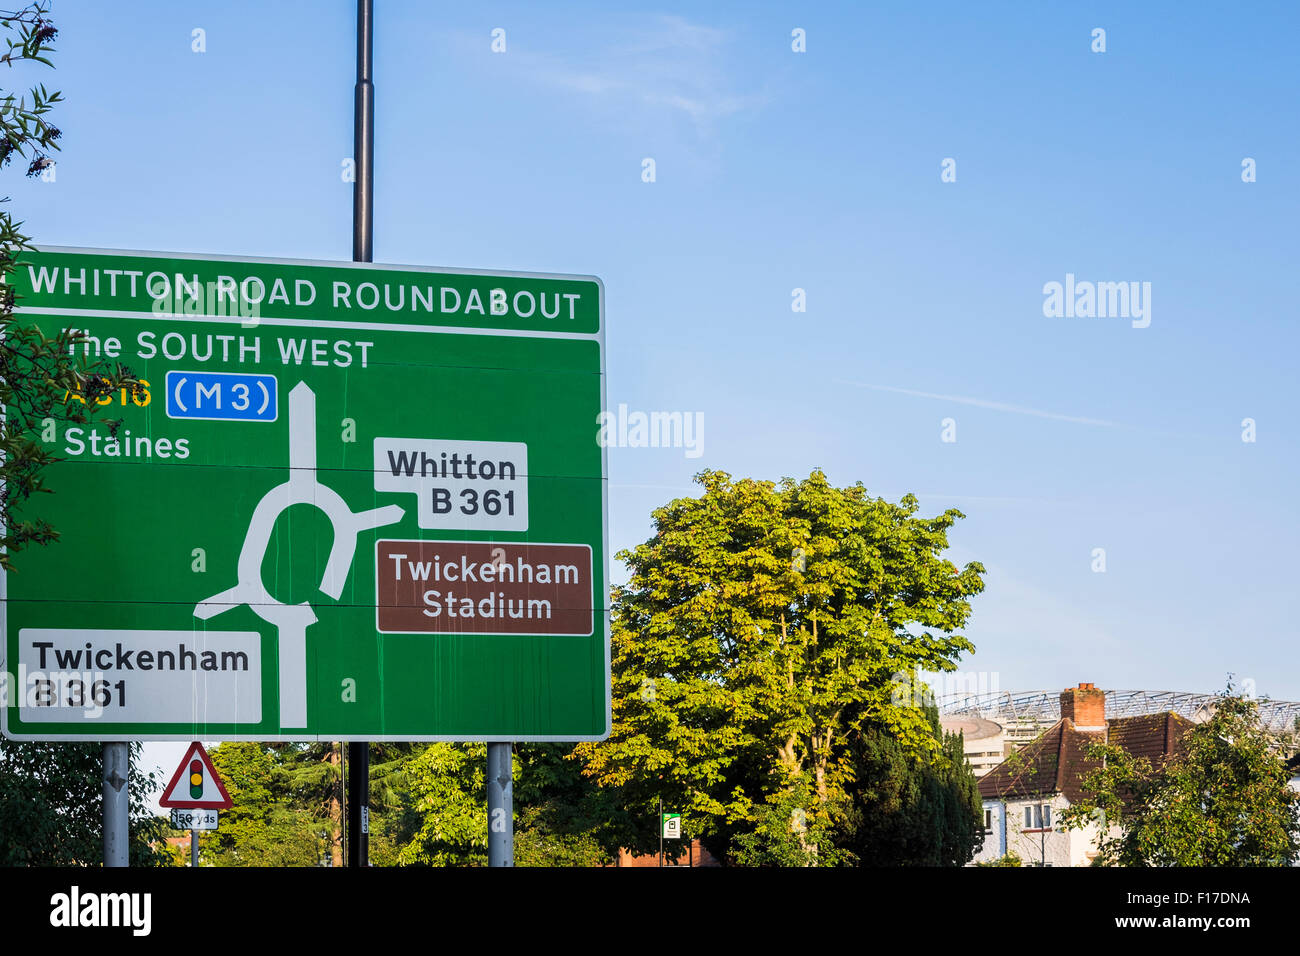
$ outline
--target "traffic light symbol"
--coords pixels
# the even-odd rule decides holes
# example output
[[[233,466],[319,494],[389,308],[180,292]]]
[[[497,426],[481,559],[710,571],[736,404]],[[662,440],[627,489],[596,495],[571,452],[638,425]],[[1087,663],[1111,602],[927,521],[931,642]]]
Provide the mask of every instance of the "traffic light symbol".
[[[175,809],[207,809],[212,810],[227,809],[232,805],[230,797],[221,780],[219,773],[199,742],[194,742],[182,758],[159,800],[159,806]]]

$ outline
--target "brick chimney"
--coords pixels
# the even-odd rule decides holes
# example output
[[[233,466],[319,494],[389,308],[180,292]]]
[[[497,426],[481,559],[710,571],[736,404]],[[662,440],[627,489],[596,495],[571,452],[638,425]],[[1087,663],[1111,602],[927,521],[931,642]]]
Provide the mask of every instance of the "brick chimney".
[[[1068,688],[1061,693],[1060,702],[1061,716],[1072,720],[1079,731],[1100,731],[1106,729],[1105,704],[1105,692],[1097,688],[1091,683],[1081,683],[1075,688]]]

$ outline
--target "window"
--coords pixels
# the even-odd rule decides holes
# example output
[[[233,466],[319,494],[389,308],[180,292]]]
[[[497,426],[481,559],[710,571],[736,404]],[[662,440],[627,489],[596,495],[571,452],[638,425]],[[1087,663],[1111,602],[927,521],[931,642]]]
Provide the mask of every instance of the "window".
[[[983,813],[984,817],[984,832],[987,834],[992,833],[993,829],[993,811],[990,809],[984,809]]]
[[[1024,807],[1024,825],[1026,829],[1048,829],[1052,828],[1051,815],[1051,806],[1047,804],[1037,804]]]

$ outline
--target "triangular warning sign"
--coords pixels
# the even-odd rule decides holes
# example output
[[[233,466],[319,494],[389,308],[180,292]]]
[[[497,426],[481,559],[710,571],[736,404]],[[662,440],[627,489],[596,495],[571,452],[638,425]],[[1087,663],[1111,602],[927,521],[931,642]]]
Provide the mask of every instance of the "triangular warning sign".
[[[159,806],[167,808],[194,809],[229,809],[233,804],[202,743],[195,741],[190,747],[159,800]]]

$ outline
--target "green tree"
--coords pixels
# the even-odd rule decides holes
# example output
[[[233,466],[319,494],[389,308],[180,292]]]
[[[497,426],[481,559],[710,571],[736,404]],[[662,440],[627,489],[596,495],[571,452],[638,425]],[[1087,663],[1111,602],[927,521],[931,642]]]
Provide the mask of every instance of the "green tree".
[[[103,861],[102,795],[103,745],[87,743],[19,743],[0,738],[0,866],[97,866]],[[167,829],[164,822],[150,814],[145,797],[156,788],[155,776],[141,772],[138,765],[141,744],[132,744],[129,776],[130,862],[133,866],[165,865],[168,861],[162,844]]]
[[[943,733],[944,746],[941,760],[932,765],[931,773],[936,796],[932,803],[942,808],[936,815],[941,822],[938,856],[934,863],[949,866],[965,866],[984,843],[983,801],[979,793],[977,777],[965,755],[964,734]],[[934,713],[934,726],[938,729],[937,707]]]
[[[404,865],[450,866],[487,865],[486,748],[483,744],[433,743],[411,760],[405,771],[410,812],[415,822],[410,840],[397,853],[397,862]]]
[[[289,789],[290,779],[273,749],[257,742],[230,742],[221,744],[209,754],[231,798],[232,808],[222,811],[219,829],[204,833],[200,839],[201,861],[218,866],[318,866],[329,851],[329,820],[292,805]]]
[[[480,744],[434,743],[398,761],[384,778],[393,793],[372,817],[371,856],[376,865],[479,866],[487,863],[487,817],[485,776],[486,748]],[[581,774],[580,765],[570,758],[571,748],[560,745],[527,745],[514,748],[515,863],[519,866],[594,866],[610,863],[617,842],[611,822],[619,819],[621,811],[615,799]]]
[[[928,703],[925,712],[938,747],[927,753],[906,746],[880,726],[865,725],[849,740],[856,784],[851,788],[847,820],[839,838],[842,845],[864,863],[877,866],[961,866],[970,861],[983,840],[982,807],[975,776],[965,758],[962,736],[941,731],[937,707]]]
[[[0,567],[12,570],[14,555],[30,544],[44,544],[58,538],[56,529],[25,505],[34,494],[46,491],[43,475],[56,458],[40,438],[60,422],[86,424],[102,402],[124,387],[141,396],[143,388],[126,367],[75,354],[83,334],[61,329],[51,338],[37,325],[20,321],[15,315],[16,296],[9,278],[31,241],[8,211],[0,205],[0,296],[0,407],[5,411],[0,434]],[[59,149],[60,130],[49,122],[49,113],[62,97],[38,84],[20,96],[0,89],[0,169],[8,166],[16,156],[28,161],[27,177],[37,176],[53,164],[49,152]],[[0,13],[7,49],[0,62],[11,69],[27,63],[53,66],[48,56],[58,32],[48,16],[48,3],[35,3],[15,12]],[[118,422],[107,421],[108,431],[115,435]]]
[[[1091,796],[1072,805],[1062,815],[1063,826],[1080,829],[1103,819],[1097,864],[1129,866],[1286,866],[1296,860],[1299,851],[1300,821],[1297,816],[1298,795],[1288,785],[1289,775],[1272,736],[1260,725],[1257,702],[1228,692],[1218,697],[1212,718],[1189,729],[1183,739],[1184,750],[1161,766],[1143,757],[1134,757],[1115,745],[1094,745],[1088,755],[1099,764],[1084,780]]]
[[[753,829],[738,833],[732,842],[730,860],[734,865],[762,867],[795,867],[830,866],[857,862],[857,857],[853,853],[838,847],[829,815],[821,814],[809,818],[805,808],[814,803],[807,779],[797,778],[790,786],[767,795],[765,805],[756,811]]]
[[[328,837],[330,858],[333,866],[343,866],[343,839],[342,834],[343,812],[342,745],[334,742],[270,744],[274,761],[284,775],[285,785],[291,805],[297,810],[304,811],[313,819],[321,820]]]
[[[515,749],[517,773],[514,795],[516,813],[515,862],[517,866],[599,866],[612,864],[624,812],[615,793],[601,789],[581,773],[581,764],[572,757],[572,745],[519,745]]]
[[[577,747],[587,773],[604,787],[619,788],[629,815],[621,842],[647,852],[655,845],[657,801],[682,812],[685,832],[702,836],[715,854],[727,854],[735,837],[784,814],[792,799],[807,793],[803,841],[815,846],[818,861],[838,860],[825,838],[842,819],[854,776],[849,739],[870,722],[916,753],[935,753],[940,746],[922,709],[892,698],[894,673],[950,670],[971,644],[956,632],[970,616],[969,598],[983,590],[982,566],[973,562],[961,570],[943,557],[949,529],[962,513],[952,509],[934,518],[917,517],[918,501],[908,494],[897,505],[868,495],[862,484],[835,489],[819,471],[802,481],[761,482],[707,470],[697,477],[704,494],[674,501],[654,512],[655,537],[618,556],[630,567],[630,581],[613,594],[613,731],[609,740]]]
[[[411,801],[408,773],[411,763],[427,748],[425,744],[397,742],[376,742],[370,744],[369,831],[368,855],[371,866],[399,866],[401,850],[414,839],[421,820]]]

